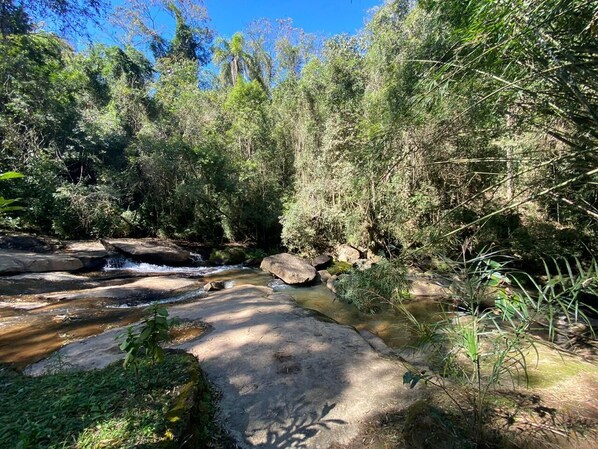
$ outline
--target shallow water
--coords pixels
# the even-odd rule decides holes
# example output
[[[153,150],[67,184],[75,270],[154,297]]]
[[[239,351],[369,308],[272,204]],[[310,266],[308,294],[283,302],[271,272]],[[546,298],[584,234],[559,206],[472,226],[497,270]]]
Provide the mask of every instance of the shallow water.
[[[204,266],[170,267],[144,263],[137,263],[121,258],[110,259],[104,270],[79,276],[68,274],[25,275],[0,278],[0,362],[12,363],[21,367],[38,360],[70,341],[102,332],[110,327],[121,326],[137,321],[142,317],[146,307],[155,302],[167,304],[194,301],[206,295],[200,287],[174,293],[165,297],[135,298],[124,300],[118,298],[50,299],[45,294],[56,292],[86,291],[91,288],[122,285],[144,277],[156,277],[171,276],[195,279],[202,282],[217,280],[225,281],[226,288],[242,284],[271,287],[275,291],[287,294],[303,307],[315,310],[342,324],[351,325],[358,329],[366,329],[379,336],[391,347],[400,347],[413,342],[413,336],[406,321],[389,309],[375,315],[361,314],[356,308],[338,301],[333,293],[322,284],[306,287],[291,287],[259,270],[235,266],[208,267]],[[437,302],[426,300],[417,300],[408,305],[410,311],[420,319],[432,320],[439,309]]]
[[[410,323],[404,317],[391,308],[387,308],[375,314],[366,314],[359,311],[356,307],[342,302],[322,283],[305,287],[297,287],[288,285],[264,272],[250,269],[242,269],[211,275],[205,278],[211,280],[223,280],[238,284],[248,284],[260,286],[267,286],[278,292],[284,293],[292,297],[300,305],[305,308],[315,310],[331,318],[341,324],[350,325],[360,330],[367,330],[375,334],[384,340],[386,344],[392,348],[398,348],[411,345],[417,340]],[[422,322],[431,322],[439,319],[442,309],[441,305],[437,300],[426,298],[416,298],[405,303],[407,310]]]
[[[262,271],[238,266],[214,267],[197,266],[193,267],[170,267],[148,264],[139,264],[121,259],[115,259],[102,271],[87,273],[83,276],[54,274],[48,279],[38,275],[0,277],[0,362],[11,363],[18,367],[23,367],[48,355],[70,341],[100,333],[111,327],[125,326],[141,319],[147,306],[154,302],[169,303],[192,302],[207,294],[199,286],[206,282],[217,280],[224,281],[227,288],[237,285],[246,284],[271,287],[275,291],[289,295],[302,307],[315,310],[341,324],[352,326],[359,330],[367,330],[380,337],[392,348],[403,348],[414,343],[416,338],[408,319],[389,308],[373,315],[361,313],[353,306],[340,302],[332,292],[322,283],[307,287],[293,287],[285,284]],[[57,300],[48,299],[44,294],[59,291],[63,292],[96,288],[100,286],[117,286],[146,277],[155,278],[172,276],[200,281],[195,287],[160,297],[122,298],[92,298]],[[441,305],[438,301],[426,298],[416,298],[406,303],[406,307],[419,321],[431,322],[439,319],[442,314]],[[533,380],[538,383],[543,383],[544,374]],[[555,369],[553,364],[547,364],[551,373]]]

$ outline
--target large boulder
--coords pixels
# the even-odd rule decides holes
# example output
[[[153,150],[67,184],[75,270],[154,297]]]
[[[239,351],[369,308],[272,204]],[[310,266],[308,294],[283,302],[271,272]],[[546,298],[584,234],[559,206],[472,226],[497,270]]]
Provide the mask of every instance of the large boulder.
[[[192,257],[190,252],[183,249],[172,243],[151,239],[114,239],[106,240],[102,239],[101,242],[106,250],[118,253],[138,262],[178,266],[192,262]]]
[[[288,284],[305,284],[314,281],[317,273],[314,267],[305,261],[298,257],[287,253],[283,253],[264,258],[260,266],[262,270],[267,271],[279,278]]]
[[[359,250],[348,244],[344,244],[337,248],[337,255],[336,259],[339,261],[348,263],[353,264],[357,262],[361,258],[361,254]]]
[[[62,253],[57,253],[47,254],[13,250],[0,250],[0,274],[13,274],[39,272],[69,271],[76,271],[84,268],[84,264],[76,257]]]

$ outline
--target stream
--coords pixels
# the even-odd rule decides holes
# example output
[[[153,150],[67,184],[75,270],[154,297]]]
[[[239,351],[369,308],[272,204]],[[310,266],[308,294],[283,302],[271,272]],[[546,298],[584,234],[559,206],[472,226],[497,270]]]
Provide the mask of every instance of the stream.
[[[32,274],[0,277],[0,362],[9,363],[22,368],[45,357],[71,341],[100,333],[110,328],[124,326],[142,319],[146,306],[156,302],[168,304],[208,300],[210,294],[203,291],[203,284],[212,281],[225,281],[225,288],[245,284],[271,287],[274,291],[289,295],[302,307],[316,311],[342,324],[350,325],[359,330],[367,330],[379,336],[393,349],[412,344],[415,338],[407,321],[390,308],[373,315],[361,313],[353,306],[343,303],[322,283],[305,287],[289,286],[260,270],[240,266],[192,267],[173,267],[134,262],[121,258],[109,259],[103,270],[78,274],[56,273]],[[408,310],[419,319],[425,321],[436,320],[441,307],[436,300],[421,298],[408,303]],[[174,288],[159,291],[168,282],[175,283]],[[142,281],[141,289],[130,289]]]
[[[101,271],[76,274],[64,273],[36,273],[0,277],[0,363],[9,363],[21,369],[48,356],[70,342],[101,333],[111,328],[120,327],[139,321],[144,317],[146,307],[153,303],[175,304],[209,301],[211,293],[206,293],[203,288],[205,282],[224,281],[226,288],[245,284],[272,288],[276,292],[291,296],[297,304],[306,309],[314,310],[341,324],[368,331],[378,336],[392,349],[403,348],[414,343],[416,338],[408,321],[404,316],[389,308],[372,315],[359,312],[354,306],[343,303],[322,283],[304,287],[290,286],[260,270],[239,266],[193,266],[173,267],[134,262],[121,258],[110,259]],[[583,373],[598,373],[598,367],[572,356],[565,356],[539,344],[537,350],[541,363],[530,371],[530,385],[543,386],[556,384],[565,378]],[[433,322],[442,316],[442,306],[438,300],[425,297],[415,297],[405,303],[408,310],[421,322]]]

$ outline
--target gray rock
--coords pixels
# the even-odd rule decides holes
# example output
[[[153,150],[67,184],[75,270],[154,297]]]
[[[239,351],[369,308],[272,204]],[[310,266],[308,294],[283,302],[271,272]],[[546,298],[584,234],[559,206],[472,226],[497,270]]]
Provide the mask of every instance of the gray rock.
[[[447,296],[448,288],[439,281],[423,276],[408,275],[407,278],[410,282],[410,286],[409,290],[411,295],[417,297],[443,297]]]
[[[77,258],[67,254],[61,253],[46,254],[12,250],[0,250],[0,274],[12,274],[42,272],[65,271],[76,271],[84,268],[83,262]]]
[[[302,309],[283,295],[274,295],[271,289],[246,285],[214,293],[208,300],[169,307],[171,317],[186,320],[200,320],[211,325],[209,334],[176,346],[198,357],[204,373],[219,392],[219,417],[227,433],[235,439],[236,447],[270,449],[297,447],[305,449],[319,449],[349,444],[372,419],[407,407],[422,396],[421,390],[405,388],[402,383],[402,377],[406,370],[400,362],[382,357],[352,328],[316,319],[311,312]],[[55,358],[73,369],[90,369],[102,367],[125,356],[114,339],[125,328],[117,328],[61,348]],[[53,368],[50,358],[29,367],[27,374],[39,375]]]
[[[203,288],[205,292],[216,291],[221,290],[225,288],[225,282],[223,281],[212,281],[206,284],[205,284]]]
[[[358,330],[359,334],[366,340],[371,347],[383,355],[390,356],[395,354],[394,352],[380,337],[365,329],[360,329],[362,330]]]
[[[0,238],[0,248],[5,249],[25,251],[39,253],[47,253],[52,252],[54,248],[51,243],[41,238],[35,236],[23,234],[25,235],[7,235]]]
[[[262,270],[267,271],[279,278],[288,284],[303,284],[312,282],[316,277],[316,272],[315,268],[305,261],[298,257],[287,253],[283,253],[264,258],[260,266]]]
[[[332,275],[334,276],[330,276],[326,282],[326,285],[329,290],[336,294],[336,288],[335,284],[338,277],[337,275]]]
[[[321,270],[329,266],[332,261],[332,257],[328,255],[324,254],[322,254],[313,259],[312,264],[316,270]]]
[[[100,241],[73,241],[65,243],[65,251],[71,255],[80,259],[86,270],[97,270],[103,268],[107,259],[111,256],[111,253],[104,247]]]
[[[348,244],[344,244],[337,248],[337,260],[348,263],[353,264],[361,258],[361,254],[359,250]]]
[[[102,239],[100,243],[109,251],[119,253],[136,261],[156,264],[173,265],[183,265],[191,262],[192,258],[191,253],[169,242],[151,239],[116,239],[106,240]]]
[[[319,270],[318,273],[319,276],[321,281],[324,283],[326,283],[331,276],[331,274],[326,270]]]
[[[84,299],[105,299],[120,302],[126,301],[127,302],[148,301],[160,299],[197,288],[198,282],[192,279],[172,277],[148,277],[132,281],[125,284],[117,285],[111,285],[81,290],[76,290],[44,294],[37,295],[40,299],[52,301],[68,301]]]

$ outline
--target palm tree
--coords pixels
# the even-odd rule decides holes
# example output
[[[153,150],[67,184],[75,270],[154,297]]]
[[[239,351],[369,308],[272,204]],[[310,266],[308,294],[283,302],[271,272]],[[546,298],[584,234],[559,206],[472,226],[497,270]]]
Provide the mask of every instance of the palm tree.
[[[245,51],[245,39],[242,33],[236,32],[229,41],[222,38],[218,38],[216,44],[213,57],[214,63],[220,66],[220,79],[223,85],[235,85],[240,77],[248,76],[249,71],[248,64],[249,56]]]

